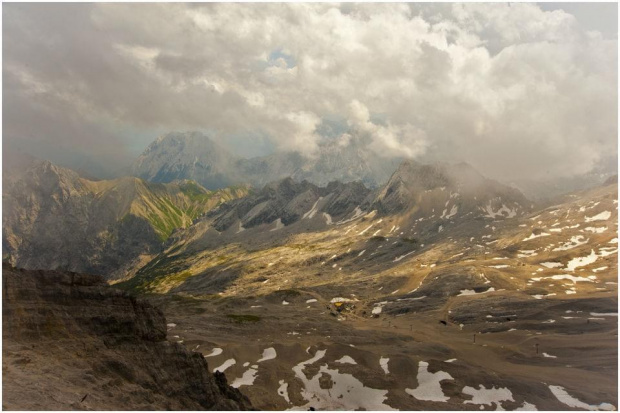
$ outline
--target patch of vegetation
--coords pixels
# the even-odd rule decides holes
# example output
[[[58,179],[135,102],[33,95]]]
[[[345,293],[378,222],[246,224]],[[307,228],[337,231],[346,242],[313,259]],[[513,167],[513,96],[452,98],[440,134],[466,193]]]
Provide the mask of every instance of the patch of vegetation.
[[[207,199],[213,194],[206,190],[194,181],[185,181],[180,187],[181,192],[187,196],[190,200],[195,201],[203,201],[207,195]]]
[[[169,265],[174,263],[174,259],[165,256],[159,259],[154,259],[138,271],[135,276],[125,281],[115,284],[115,287],[128,291],[132,291],[143,294],[151,292],[155,292],[154,290],[163,283],[167,283],[170,279],[179,284],[193,275],[192,273],[182,266],[175,266]]]
[[[236,323],[240,324],[245,323],[255,323],[261,320],[261,317],[255,315],[241,314],[227,314],[226,316]]]
[[[169,228],[160,218],[157,214],[153,213],[149,213],[147,218],[152,227],[154,228],[160,239],[163,242],[169,237],[172,232],[173,228]]]
[[[377,241],[382,242],[386,240],[386,237],[384,236],[376,235],[378,236],[373,236],[369,239],[372,241]]]
[[[152,281],[148,285],[149,289],[157,291],[158,288],[164,288],[171,289],[183,283],[187,279],[195,275],[188,271],[181,271],[183,272],[173,273],[163,277],[160,277]]]
[[[413,244],[417,244],[418,242],[419,241],[415,238],[409,237],[406,237],[402,238],[402,241],[408,243]]]

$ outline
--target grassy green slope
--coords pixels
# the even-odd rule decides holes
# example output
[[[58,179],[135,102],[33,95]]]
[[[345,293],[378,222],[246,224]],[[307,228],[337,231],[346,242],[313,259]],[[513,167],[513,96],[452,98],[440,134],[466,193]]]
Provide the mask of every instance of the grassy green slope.
[[[215,191],[209,191],[193,181],[185,181],[168,184],[155,184],[142,181],[137,182],[137,195],[131,206],[130,213],[147,219],[162,241],[166,240],[175,229],[188,227],[192,221],[213,208],[224,202],[247,195],[247,188],[243,187],[228,188]]]

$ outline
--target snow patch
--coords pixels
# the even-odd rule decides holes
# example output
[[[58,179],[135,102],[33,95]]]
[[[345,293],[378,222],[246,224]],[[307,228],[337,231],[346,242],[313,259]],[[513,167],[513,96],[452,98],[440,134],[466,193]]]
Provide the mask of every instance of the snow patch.
[[[523,240],[523,241],[527,241],[538,238],[546,236],[550,236],[550,234],[549,233],[541,232],[541,233],[537,235],[533,233],[528,237],[524,239]]]
[[[479,293],[474,290],[464,289],[466,290],[460,290],[460,293],[456,296],[463,296],[476,295],[483,294],[495,291],[494,287],[491,287],[485,291]]]
[[[568,394],[564,388],[560,386],[549,385],[548,387],[555,397],[562,403],[570,407],[587,410],[593,411],[594,410],[605,410],[610,411],[615,410],[615,406],[608,403],[602,403],[598,405],[589,405],[583,402]]]
[[[605,232],[609,228],[605,227],[585,227],[584,230],[595,233],[599,234]]]
[[[494,212],[490,200],[485,207],[480,209],[487,213],[485,216],[486,217],[494,219],[497,217],[501,217],[504,218],[504,213],[506,218],[511,218],[515,217],[517,213],[515,209],[511,209],[503,204],[501,208]]]
[[[280,387],[277,390],[278,394],[282,397],[290,404],[290,399],[288,393],[288,384],[284,380],[280,380],[279,383]]]
[[[276,358],[277,354],[275,348],[271,347],[269,348],[264,349],[262,354],[262,358],[256,361],[259,363],[263,361],[271,360]]]
[[[218,348],[214,348],[211,353],[207,354],[209,355],[204,355],[204,357],[213,357],[222,354],[223,350],[224,349]]]
[[[487,405],[492,406],[493,402],[495,404],[497,410],[501,410],[501,401],[514,401],[511,391],[506,388],[495,388],[494,386],[488,389],[481,384],[478,389],[467,386],[463,388],[462,393],[472,396],[472,400],[465,401],[464,404],[468,404]]]
[[[303,215],[302,219],[312,219],[318,210],[317,211],[317,207],[318,203],[322,200],[322,197],[319,197],[313,205],[312,208]]]
[[[236,360],[232,358],[227,360],[221,365],[222,366],[217,367],[212,371],[215,373],[217,371],[223,372],[231,366],[236,364]]]
[[[340,297],[335,297],[329,302],[333,303],[344,302],[351,302],[358,301],[355,299],[351,299]]]
[[[317,410],[396,410],[383,402],[387,399],[388,390],[380,390],[367,387],[352,375],[340,373],[337,369],[330,369],[325,365],[321,366],[317,374],[308,379],[303,371],[306,365],[311,365],[325,356],[326,350],[318,350],[312,358],[296,365],[293,369],[295,375],[302,383],[301,397],[309,402],[304,406],[296,406],[293,410],[308,410],[309,407],[313,407]],[[319,380],[322,375],[330,376],[333,386],[329,389],[323,389]]]
[[[449,219],[457,214],[458,210],[458,206],[457,205],[453,205],[449,213],[447,213],[447,208],[445,209],[444,210],[441,217],[439,218],[445,219]]]
[[[555,294],[557,293],[551,293],[549,294],[542,294],[532,295],[533,298],[538,299],[542,299],[546,297],[553,296],[557,295]]]
[[[604,211],[592,217],[585,217],[585,222],[589,222],[602,220],[606,220],[610,218],[611,216],[611,212],[609,211]]]
[[[581,245],[586,244],[589,240],[590,239],[585,239],[585,237],[581,235],[576,235],[578,236],[573,236],[570,240],[555,248],[551,251],[560,251],[569,250],[577,247]]]
[[[537,411],[537,407],[533,404],[524,401],[522,405],[522,406],[519,407],[514,410],[516,411]]]
[[[414,253],[415,251],[416,250],[412,251],[406,254],[400,256],[396,258],[395,258],[393,262],[397,262],[410,255]]]
[[[331,215],[327,213],[323,213],[323,217],[325,218],[327,226],[328,225],[332,225],[333,223]]]
[[[344,364],[350,364],[355,365],[357,364],[354,359],[349,356],[346,355],[344,356],[338,360],[334,361],[337,363]]]
[[[563,264],[559,262],[543,262],[539,264],[547,268],[558,268],[563,267]]]
[[[275,227],[269,231],[275,231],[281,229],[285,227],[286,226],[282,223],[281,218],[279,218],[275,221]]]
[[[389,374],[389,370],[388,366],[389,358],[380,357],[379,363],[381,367],[385,374]]]
[[[573,259],[569,261],[566,267],[567,271],[574,271],[576,268],[586,266],[593,263],[598,259],[598,255],[596,254],[594,250],[591,250],[591,255],[584,257],[578,257]]]
[[[443,392],[440,382],[446,380],[455,380],[449,373],[441,371],[434,373],[428,372],[428,363],[420,360],[417,374],[418,386],[416,389],[405,389],[406,392],[419,400],[441,402],[446,402],[450,399]]]
[[[257,376],[257,369],[253,368],[249,368],[249,369],[245,371],[241,378],[237,378],[232,382],[231,387],[238,388],[242,386],[248,386],[253,384]]]

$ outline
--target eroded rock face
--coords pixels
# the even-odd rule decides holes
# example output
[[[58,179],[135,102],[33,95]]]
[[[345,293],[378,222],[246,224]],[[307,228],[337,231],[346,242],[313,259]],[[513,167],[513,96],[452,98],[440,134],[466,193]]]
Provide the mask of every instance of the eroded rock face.
[[[10,410],[158,410],[162,409],[183,410],[245,410],[251,407],[250,401],[237,390],[229,386],[223,374],[211,374],[202,355],[188,351],[182,344],[166,342],[166,322],[162,312],[145,301],[137,299],[122,291],[109,287],[101,277],[67,272],[17,270],[5,264],[3,270],[3,407]]]
[[[332,182],[324,187],[319,187],[307,181],[297,183],[291,177],[282,180],[270,183],[260,190],[246,197],[226,203],[208,212],[206,217],[213,218],[213,227],[220,232],[240,224],[245,229],[256,227],[263,224],[270,224],[280,219],[282,224],[289,225],[306,218],[312,218],[327,213],[335,220],[342,218],[352,213],[356,208],[363,204],[366,198],[372,192],[359,182],[352,182],[348,183]]]

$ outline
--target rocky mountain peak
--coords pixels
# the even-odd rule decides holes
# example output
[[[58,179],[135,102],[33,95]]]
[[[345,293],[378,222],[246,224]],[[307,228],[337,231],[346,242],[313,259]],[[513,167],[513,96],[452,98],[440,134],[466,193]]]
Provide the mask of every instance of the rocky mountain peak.
[[[239,159],[206,135],[198,132],[187,132],[185,133],[170,133],[162,136],[148,146],[146,150],[138,158],[132,167],[132,174],[149,181],[165,183],[180,179],[193,179],[209,189],[216,189],[244,182],[238,176],[236,164]]]
[[[271,182],[291,177],[297,182],[305,180],[323,187],[333,180],[348,182],[360,180],[367,186],[376,187],[386,182],[400,160],[382,158],[354,139],[344,145],[340,142],[330,140],[320,143],[317,154],[312,156],[294,151],[284,151],[246,159],[235,156],[212,139],[199,132],[174,133],[161,136],[147,147],[135,162],[132,168],[132,174],[147,180],[158,182],[170,182],[176,179],[193,179],[209,189],[216,189],[235,184],[245,183],[260,188]]]
[[[84,191],[84,186],[78,174],[69,169],[58,166],[46,160],[35,161],[28,169],[19,184],[23,186],[22,190],[33,189],[43,191],[43,196],[49,196],[54,193],[58,196],[66,198],[75,195]]]
[[[441,211],[452,205],[450,209],[454,208],[454,215],[459,210],[492,217],[498,216],[496,210],[506,211],[506,216],[512,216],[524,208],[528,208],[531,204],[518,190],[485,177],[470,165],[466,163],[450,164],[445,163],[423,164],[408,160],[403,162],[380,192],[374,202],[373,207],[383,213],[402,213],[415,207],[419,208],[424,204],[429,211]]]

